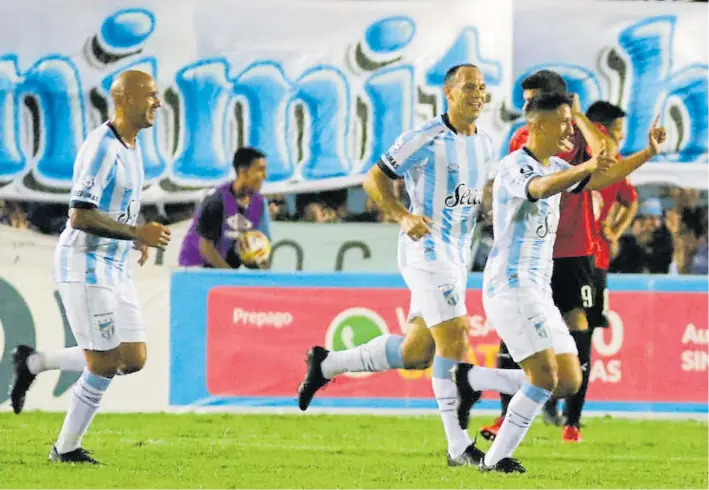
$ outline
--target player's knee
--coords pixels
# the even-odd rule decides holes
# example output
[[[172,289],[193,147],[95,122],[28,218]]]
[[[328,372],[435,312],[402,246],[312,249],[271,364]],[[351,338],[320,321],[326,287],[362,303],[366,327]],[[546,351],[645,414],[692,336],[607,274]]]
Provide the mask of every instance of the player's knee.
[[[534,369],[527,373],[531,384],[549,391],[554,392],[557,388],[559,384],[559,376],[557,368],[554,364],[542,363]]]
[[[585,310],[582,308],[575,308],[563,315],[564,320],[568,327],[572,331],[580,331],[588,329],[588,322]]]
[[[557,395],[560,397],[566,397],[571,396],[577,393],[581,387],[582,381],[582,373],[578,368],[573,370],[568,370],[560,373],[558,386],[557,389]]]
[[[454,359],[462,359],[468,346],[468,335],[469,325],[465,316],[444,322],[432,328],[431,330],[435,343],[435,348],[438,355],[444,357]]]
[[[134,373],[142,370],[146,361],[145,357],[141,359],[133,359],[120,365],[120,370],[122,374],[126,375]]]
[[[402,345],[402,356],[404,363],[406,369],[428,369],[432,364],[435,353],[435,344],[431,342],[423,345],[412,346]]]
[[[134,373],[142,370],[145,365],[147,358],[145,352],[139,352],[127,359],[123,359],[120,365],[120,369],[121,373],[125,375]]]
[[[119,359],[116,350],[112,351],[86,351],[87,369],[93,374],[107,378],[111,378],[116,375],[119,368]]]

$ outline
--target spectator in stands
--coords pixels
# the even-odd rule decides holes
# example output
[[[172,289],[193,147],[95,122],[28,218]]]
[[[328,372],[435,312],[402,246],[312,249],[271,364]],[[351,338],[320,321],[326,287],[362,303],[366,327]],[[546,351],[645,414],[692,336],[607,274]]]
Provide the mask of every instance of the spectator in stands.
[[[274,221],[291,221],[291,216],[289,210],[288,205],[284,197],[280,194],[275,194],[268,197],[270,218]]]
[[[240,148],[235,153],[233,163],[236,174],[236,179],[219,186],[210,191],[201,204],[183,241],[179,256],[179,265],[221,268],[238,268],[242,263],[237,251],[237,241],[242,232],[253,229],[261,230],[270,240],[270,216],[268,202],[259,192],[267,174],[266,169],[267,164],[265,154],[254,148]],[[260,264],[261,268],[271,267],[268,261]]]
[[[672,235],[663,222],[663,210],[659,199],[652,198],[645,201],[640,205],[637,216],[632,225],[630,234],[622,237],[619,241],[619,248],[616,256],[611,263],[610,272],[633,273],[668,273],[670,265],[673,259],[674,248]]]

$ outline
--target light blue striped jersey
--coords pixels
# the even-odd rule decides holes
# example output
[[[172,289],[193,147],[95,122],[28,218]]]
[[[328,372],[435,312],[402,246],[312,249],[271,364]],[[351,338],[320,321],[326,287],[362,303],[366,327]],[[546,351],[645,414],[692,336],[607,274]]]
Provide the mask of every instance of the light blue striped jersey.
[[[104,123],[89,134],[78,153],[74,165],[71,203],[81,202],[96,206],[100,212],[121,223],[135,225],[140,211],[144,172],[140,147],[130,148],[125,145],[109,123]],[[85,282],[89,284],[112,285],[126,280],[130,274],[128,259],[133,241],[104,238],[72,228],[69,220],[60,237],[55,253],[54,276],[56,282]]]
[[[484,294],[491,296],[503,290],[524,287],[536,288],[550,294],[553,265],[553,251],[559,219],[561,193],[535,201],[528,196],[528,185],[533,179],[572,168],[568,163],[557,157],[550,157],[546,166],[540,163],[525,147],[511,153],[501,160],[499,172],[493,184],[493,225],[494,243],[485,267],[483,285]],[[580,192],[586,184],[587,179],[571,187],[567,192]]]
[[[470,265],[471,243],[486,183],[494,178],[496,167],[495,154],[491,138],[480,128],[471,136],[457,134],[445,114],[428,121],[419,128],[402,134],[381,158],[380,168],[392,178],[403,177],[410,200],[410,212],[430,218],[433,222],[431,233],[416,243],[402,232],[399,238],[398,258],[400,267],[420,261],[442,261],[465,266]]]

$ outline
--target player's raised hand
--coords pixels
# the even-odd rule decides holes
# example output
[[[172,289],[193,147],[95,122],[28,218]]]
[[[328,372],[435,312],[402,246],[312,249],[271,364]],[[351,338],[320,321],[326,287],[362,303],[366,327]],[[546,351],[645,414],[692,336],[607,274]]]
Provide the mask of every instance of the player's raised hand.
[[[430,233],[430,225],[434,224],[429,217],[414,215],[408,212],[399,222],[402,229],[412,240],[417,241]]]
[[[655,119],[649,132],[648,139],[649,145],[648,147],[650,151],[652,156],[657,155],[661,153],[661,145],[665,142],[667,137],[665,127],[658,127],[660,117],[659,113]]]
[[[571,109],[573,114],[583,113],[580,103],[580,100],[578,94],[576,93],[572,93],[574,94],[571,94],[572,101],[572,105]]]
[[[156,222],[150,222],[137,227],[136,232],[137,240],[146,245],[152,247],[163,249],[166,247],[170,240],[171,231],[161,224]]]

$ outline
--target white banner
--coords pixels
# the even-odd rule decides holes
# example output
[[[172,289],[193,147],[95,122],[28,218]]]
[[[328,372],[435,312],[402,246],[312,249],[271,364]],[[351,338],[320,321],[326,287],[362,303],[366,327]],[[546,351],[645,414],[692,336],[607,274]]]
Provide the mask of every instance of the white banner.
[[[153,73],[161,89],[163,105],[154,127],[140,133],[148,185],[143,202],[196,200],[196,189],[212,186],[231,177],[231,158],[236,147],[249,144],[264,150],[269,158],[269,179],[264,192],[312,191],[359,184],[364,173],[400,133],[443,111],[442,83],[445,71],[457,62],[478,63],[485,75],[491,98],[480,124],[501,141],[508,126],[497,117],[510,90],[512,59],[511,0],[448,0],[444,9],[438,0],[407,2],[232,0],[136,1],[128,8],[119,0],[97,2],[24,0],[0,24],[0,198],[66,202],[74,157],[87,132],[105,120],[112,109],[107,90],[116,74],[130,67]],[[26,36],[41,27],[41,35]]]
[[[12,374],[12,351],[18,344],[29,344],[44,352],[75,345],[67,320],[63,315],[58,294],[52,281],[52,261],[56,238],[10,228],[0,225],[0,347],[0,411],[11,410],[8,399],[7,390]],[[116,377],[102,402],[101,411],[122,412],[163,411],[168,409],[169,351],[169,268],[147,265],[135,270],[136,283],[141,299],[147,334],[148,360],[143,370],[126,377]],[[69,407],[71,392],[70,388],[81,373],[50,371],[39,375],[27,395],[26,410],[64,411]]]
[[[627,155],[647,146],[647,133],[655,116],[661,114],[661,122],[668,130],[667,154],[659,157],[633,174],[630,179],[636,184],[654,182],[707,189],[709,185],[707,146],[709,138],[708,111],[709,48],[706,41],[709,22],[707,4],[671,2],[639,2],[571,0],[537,0],[514,2],[514,78],[511,105],[513,111],[521,111],[523,103],[520,83],[526,76],[540,69],[551,69],[563,75],[572,91],[579,93],[584,110],[596,100],[605,100],[621,106],[627,113],[626,137],[622,152]],[[511,131],[522,123],[516,122]]]

